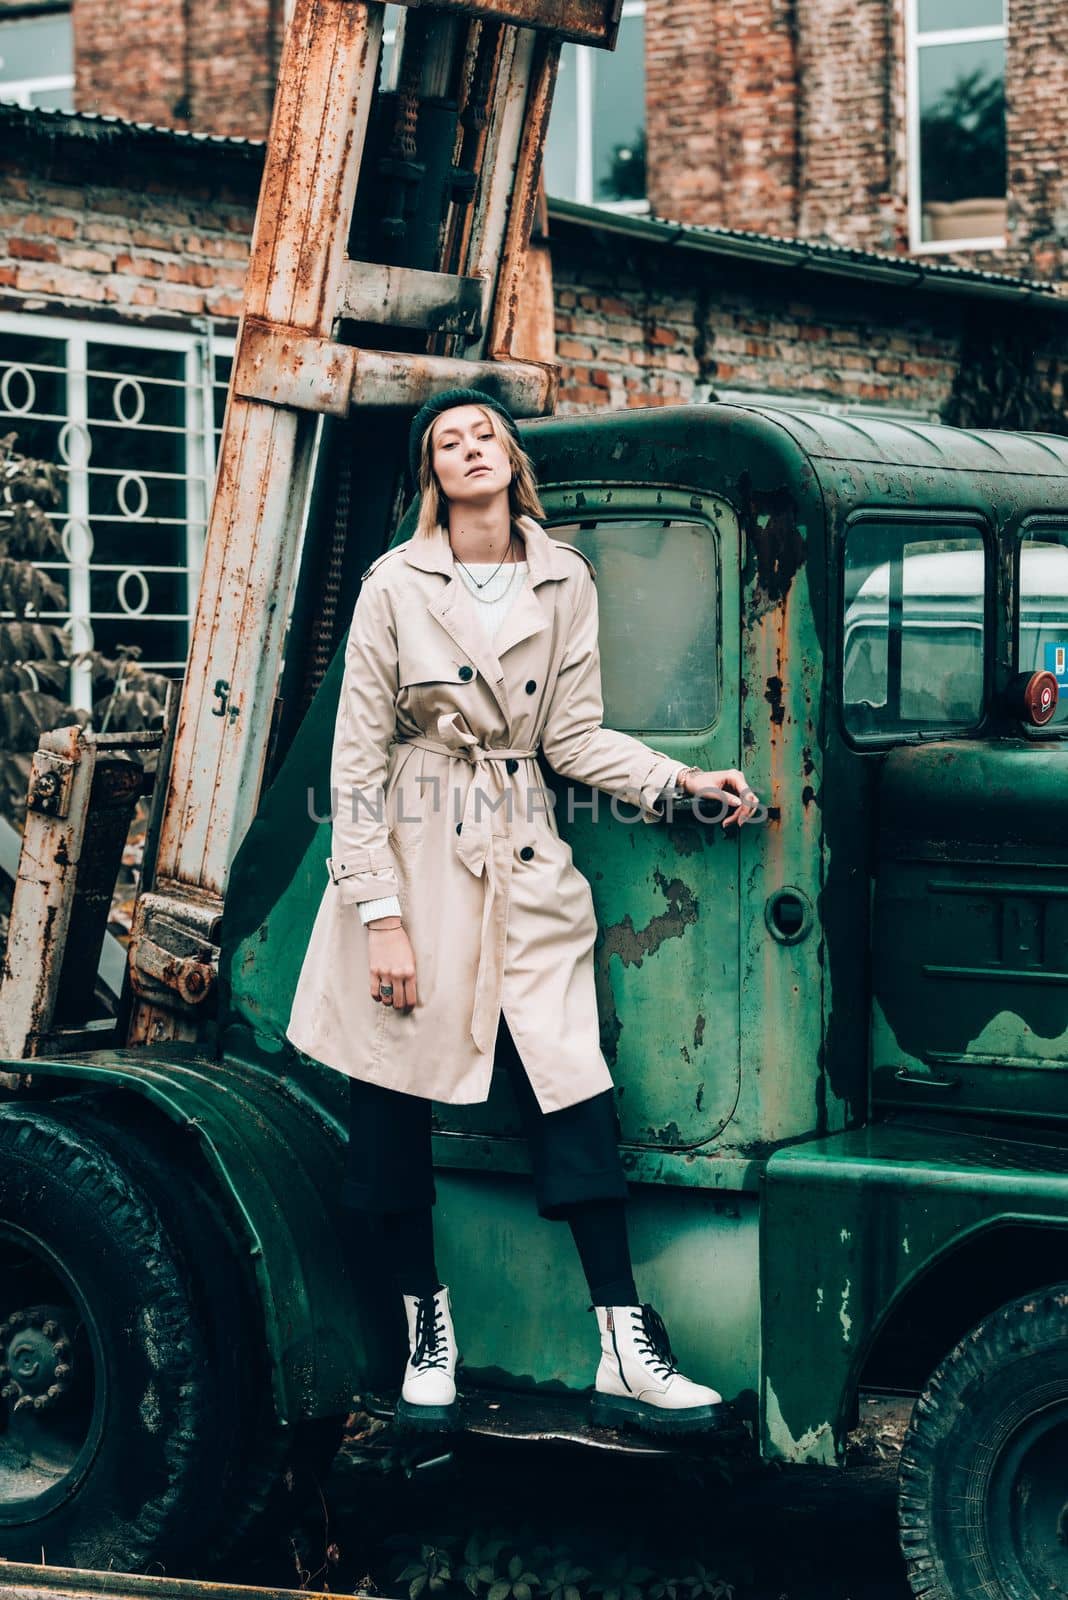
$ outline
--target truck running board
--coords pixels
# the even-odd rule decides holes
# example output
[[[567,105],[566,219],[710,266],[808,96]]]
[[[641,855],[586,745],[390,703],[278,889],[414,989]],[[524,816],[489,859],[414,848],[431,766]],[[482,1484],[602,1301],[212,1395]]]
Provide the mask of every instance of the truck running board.
[[[595,1425],[590,1419],[589,1394],[502,1390],[469,1386],[462,1393],[458,1434],[485,1437],[511,1442],[564,1443],[635,1457],[662,1457],[698,1454],[703,1456],[741,1453],[752,1440],[752,1433],[743,1420],[732,1412],[726,1425],[711,1433],[653,1437],[634,1432]],[[393,1406],[364,1395],[364,1407],[371,1416],[393,1420]],[[430,1436],[412,1434],[430,1443]],[[451,1436],[441,1435],[445,1444]]]

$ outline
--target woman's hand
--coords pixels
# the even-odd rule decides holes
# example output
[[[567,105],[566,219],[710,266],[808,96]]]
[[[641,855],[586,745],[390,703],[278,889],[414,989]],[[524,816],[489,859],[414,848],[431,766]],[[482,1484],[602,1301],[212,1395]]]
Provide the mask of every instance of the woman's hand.
[[[762,805],[750,787],[743,773],[735,768],[719,771],[692,771],[683,774],[680,785],[688,794],[697,795],[717,790],[717,796],[730,808],[720,824],[725,828],[733,824],[739,827],[745,824]]]
[[[417,1004],[416,977],[414,954],[406,931],[399,921],[378,927],[375,920],[368,924],[368,938],[371,998],[377,1002],[407,1013]]]

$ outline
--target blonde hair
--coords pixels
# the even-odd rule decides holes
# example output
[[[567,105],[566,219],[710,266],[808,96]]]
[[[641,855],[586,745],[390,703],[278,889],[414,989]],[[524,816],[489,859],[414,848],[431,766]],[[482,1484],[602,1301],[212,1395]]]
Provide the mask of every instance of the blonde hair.
[[[540,520],[544,519],[545,513],[539,498],[532,462],[501,416],[489,407],[484,407],[483,414],[497,441],[504,448],[512,470],[512,479],[509,491],[510,512],[513,518],[525,515]],[[415,537],[432,537],[447,521],[448,501],[441,489],[432,461],[432,438],[435,419],[423,434],[420,448],[419,475],[420,507]]]

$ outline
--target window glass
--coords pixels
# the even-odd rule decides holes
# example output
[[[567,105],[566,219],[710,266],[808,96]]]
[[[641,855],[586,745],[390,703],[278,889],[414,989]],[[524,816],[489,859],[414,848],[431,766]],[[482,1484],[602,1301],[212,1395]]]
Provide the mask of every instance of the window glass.
[[[389,91],[395,89],[397,78],[398,54],[396,48],[399,27],[402,17],[404,8],[399,5],[389,4],[385,7],[384,18],[382,56],[380,78],[382,89]]]
[[[26,107],[69,109],[73,108],[73,46],[71,17],[69,11],[0,21],[0,100],[15,101]]]
[[[978,531],[946,528],[934,536],[916,525],[864,523],[851,529],[846,543],[843,642],[843,707],[847,731],[858,736],[969,728],[979,721],[983,709],[985,565],[984,543]]]
[[[578,79],[578,46],[568,43],[562,47],[544,156],[544,175],[547,195],[569,199],[577,199]]]
[[[1004,9],[1004,0],[918,0],[918,26],[921,32],[968,29],[1002,24],[1005,20]]]
[[[643,0],[625,0],[616,48],[611,52],[568,43],[562,51],[545,154],[546,191],[552,196],[605,205],[642,205],[646,191],[645,166],[645,21]]]
[[[593,522],[554,527],[553,535],[577,546],[592,560],[597,572],[600,647],[605,726],[637,733],[698,731],[713,724],[718,710],[718,581],[715,536],[704,523],[637,519]]]
[[[920,231],[923,242],[1000,238],[1004,235],[1006,217],[1005,42],[1002,38],[918,45]]]
[[[1044,669],[1054,672],[1058,679],[1059,701],[1050,726],[1068,724],[1068,529],[1035,531],[1024,538],[1021,544],[1018,670],[1028,673]]]
[[[594,199],[598,201],[642,200],[646,194],[645,165],[645,104],[644,19],[639,16],[623,16],[615,51],[592,50],[593,78],[593,122],[592,145]]]

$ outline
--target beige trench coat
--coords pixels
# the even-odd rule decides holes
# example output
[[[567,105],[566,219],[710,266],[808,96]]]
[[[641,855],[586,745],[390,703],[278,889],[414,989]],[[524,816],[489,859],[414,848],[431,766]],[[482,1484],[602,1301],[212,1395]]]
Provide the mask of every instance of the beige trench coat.
[[[642,822],[659,820],[654,803],[685,765],[628,735],[603,728],[595,571],[584,555],[523,518],[528,573],[492,644],[454,561],[446,532],[415,538],[385,553],[366,571],[350,629],[331,762],[333,817],[328,877],[296,989],[286,1036],[301,1052],[349,1076],[449,1104],[478,1103],[488,1098],[497,1028],[502,1010],[541,1108],[549,1112],[587,1099],[612,1085],[600,1046],[593,963],[596,922],[591,891],[559,829],[536,752],[557,772],[639,806]],[[367,931],[357,911],[359,901],[398,893],[415,960],[418,1003],[407,1015],[371,998]]]

